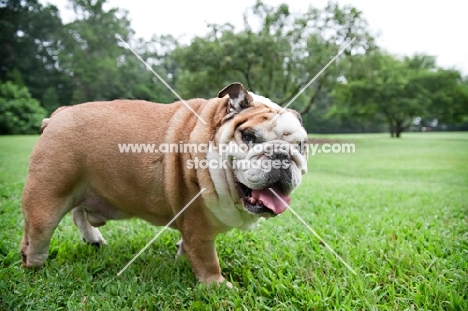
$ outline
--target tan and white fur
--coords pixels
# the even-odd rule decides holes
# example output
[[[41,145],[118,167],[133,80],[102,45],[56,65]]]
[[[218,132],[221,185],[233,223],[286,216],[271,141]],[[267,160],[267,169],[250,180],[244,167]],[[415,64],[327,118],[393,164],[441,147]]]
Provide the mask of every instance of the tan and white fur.
[[[276,207],[267,208],[257,199],[249,197],[248,193],[255,193],[262,198],[269,198],[264,189],[273,185],[286,198],[300,183],[302,174],[306,173],[306,151],[269,156],[273,158],[289,159],[293,165],[287,169],[271,173],[269,177],[256,169],[236,169],[231,166],[227,169],[188,169],[186,163],[193,158],[232,160],[234,155],[217,151],[185,153],[120,153],[118,144],[128,143],[169,144],[189,143],[242,144],[245,130],[254,131],[259,137],[258,144],[278,143],[289,144],[304,143],[308,138],[297,113],[288,109],[279,115],[281,108],[267,99],[247,92],[240,83],[233,83],[221,91],[215,99],[191,99],[186,103],[209,124],[204,124],[181,101],[170,104],[159,104],[143,101],[117,100],[109,102],[92,102],[61,109],[43,122],[42,134],[31,155],[29,173],[24,189],[22,203],[25,225],[21,246],[22,262],[25,267],[39,267],[45,263],[52,234],[64,215],[70,212],[85,242],[97,245],[107,244],[97,228],[110,220],[137,217],[159,226],[165,225],[203,188],[207,189],[170,225],[181,232],[182,239],[178,244],[180,254],[186,254],[197,279],[206,283],[224,281],[219,264],[214,242],[217,235],[232,228],[251,229],[261,217],[280,213]],[[250,151],[234,156],[245,159],[258,159],[266,156]]]

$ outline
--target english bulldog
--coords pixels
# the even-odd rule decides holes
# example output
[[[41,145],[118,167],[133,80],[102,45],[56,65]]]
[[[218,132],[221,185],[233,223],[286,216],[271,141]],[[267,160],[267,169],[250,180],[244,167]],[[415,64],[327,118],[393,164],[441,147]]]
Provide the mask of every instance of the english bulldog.
[[[22,203],[25,225],[21,246],[22,264],[26,267],[39,267],[45,264],[52,234],[65,214],[69,211],[85,242],[99,246],[107,243],[97,228],[110,220],[138,217],[158,226],[169,225],[181,232],[178,255],[186,254],[197,279],[204,283],[224,282],[215,248],[215,239],[217,235],[233,228],[250,229],[263,217],[277,216],[286,210],[292,192],[299,186],[302,176],[307,170],[307,150],[302,147],[307,141],[307,135],[298,113],[289,109],[284,110],[270,100],[247,91],[241,83],[233,83],[221,90],[216,98],[181,101],[170,104],[160,104],[137,100],[121,100],[85,103],[58,110],[42,123],[42,133],[32,152],[28,175],[23,192]],[[155,150],[128,149],[129,144],[154,146]],[[161,146],[179,146],[180,150],[167,150]],[[186,205],[187,207],[174,221],[173,219]],[[184,147],[187,143],[191,148],[187,153]]]

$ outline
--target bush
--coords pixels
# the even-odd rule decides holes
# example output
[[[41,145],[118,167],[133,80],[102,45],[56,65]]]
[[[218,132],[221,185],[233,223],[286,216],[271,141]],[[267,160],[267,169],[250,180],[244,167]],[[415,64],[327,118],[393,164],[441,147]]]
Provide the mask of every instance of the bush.
[[[41,107],[39,101],[32,98],[26,86],[25,87],[16,85],[10,82],[0,83],[0,135],[11,134],[9,135],[24,134],[35,134],[39,133],[40,124],[46,113],[45,109]]]

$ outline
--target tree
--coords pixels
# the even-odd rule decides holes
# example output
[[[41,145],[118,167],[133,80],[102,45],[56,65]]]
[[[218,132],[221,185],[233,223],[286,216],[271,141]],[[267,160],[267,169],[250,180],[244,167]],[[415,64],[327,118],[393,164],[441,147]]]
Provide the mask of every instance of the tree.
[[[419,76],[415,77],[415,82],[426,90],[430,103],[426,114],[420,117],[428,117],[432,119],[437,119],[439,123],[454,124],[462,122],[468,117],[468,85],[463,82],[460,72],[456,70],[439,69],[419,72]]]
[[[42,97],[42,105],[49,114],[50,114],[57,109],[60,105],[58,94],[55,88],[53,87],[48,87],[45,91]]]
[[[70,0],[78,19],[64,26],[64,34],[62,48],[59,55],[60,65],[72,83],[73,94],[71,100],[73,104],[89,101],[121,98],[122,94],[125,94],[126,84],[121,82],[118,61],[126,51],[119,46],[120,41],[116,38],[116,34],[120,35],[125,41],[129,41],[132,33],[127,12],[114,8],[106,10],[102,7],[107,0]]]
[[[44,6],[36,0],[4,0],[0,6],[0,81],[13,81],[18,84],[27,86],[33,97],[42,98],[43,91],[52,84],[57,84],[61,74],[57,64],[57,54],[59,49],[62,24],[56,7],[50,5]]]
[[[169,103],[179,99],[151,72],[146,67],[131,51],[122,48],[123,54],[118,63],[120,75],[121,83],[126,86],[125,91],[122,95],[126,98],[135,99],[140,99],[163,103]],[[176,85],[178,64],[172,56],[171,53],[178,45],[177,39],[169,35],[158,36],[154,35],[149,42],[140,39],[132,40],[130,43],[132,47],[140,56],[144,60],[168,83],[173,86]]]
[[[416,55],[412,58],[406,57],[403,61],[389,54],[376,53],[355,58],[353,63],[348,63],[347,72],[344,83],[337,85],[334,91],[335,102],[340,106],[340,112],[362,118],[371,118],[383,116],[387,123],[391,137],[400,137],[401,133],[408,128],[416,117],[431,117],[441,119],[463,113],[464,99],[464,93],[460,73],[456,71],[436,68],[434,59],[428,56]]]
[[[0,34],[0,81],[11,81],[15,84],[28,87],[33,97],[39,99],[49,113],[59,106],[97,100],[109,100],[119,98],[135,98],[166,102],[173,101],[174,97],[116,37],[117,33],[141,55],[156,67],[158,72],[164,75],[167,69],[172,71],[170,79],[175,80],[175,63],[169,55],[178,42],[170,36],[154,36],[151,44],[134,38],[126,12],[115,8],[104,10],[105,0],[69,0],[76,14],[76,19],[65,25],[60,20],[57,8],[49,5],[44,6],[36,0],[5,0],[0,7],[0,25],[2,30]]]
[[[27,88],[15,85],[10,82],[0,84],[0,135],[7,134],[34,134],[38,133],[41,122],[44,117],[46,112],[40,105],[38,101],[32,98]]]
[[[175,50],[174,56],[180,67],[178,88],[185,96],[192,95],[203,97],[212,96],[209,92],[233,81],[242,81],[248,89],[268,97],[280,104],[286,104],[336,55],[339,49],[356,37],[347,54],[362,53],[374,47],[374,40],[368,30],[367,22],[363,18],[361,12],[350,6],[341,7],[335,3],[329,3],[325,9],[321,10],[311,7],[305,14],[292,14],[286,4],[282,4],[275,8],[259,1],[244,14],[244,29],[236,32],[232,25],[209,25],[210,31],[208,35],[195,38],[188,46],[181,46]],[[294,107],[305,115],[317,99],[319,93],[332,89],[341,70],[338,63],[331,66],[294,102]],[[256,20],[261,25],[255,28]]]

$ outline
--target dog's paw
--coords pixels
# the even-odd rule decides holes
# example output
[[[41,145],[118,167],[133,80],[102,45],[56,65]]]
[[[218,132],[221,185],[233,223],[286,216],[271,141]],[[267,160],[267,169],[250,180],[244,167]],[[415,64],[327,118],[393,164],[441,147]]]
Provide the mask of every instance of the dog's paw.
[[[85,240],[87,239],[83,238],[82,239],[85,243],[94,247],[99,248],[102,246],[100,245],[105,245],[108,243],[104,240],[105,241],[95,242],[89,242]]]
[[[183,246],[183,241],[182,239],[176,243],[176,246],[178,250],[177,251],[177,256],[182,256],[186,254],[186,253]]]
[[[87,243],[96,247],[100,247],[102,245],[106,245],[107,243],[105,239],[103,237],[98,229],[93,227],[91,227],[85,232],[81,232],[84,233],[82,237],[83,241]]]
[[[233,287],[232,283],[228,281],[225,281],[224,283],[228,288],[232,289]]]
[[[234,288],[232,283],[228,281],[221,275],[220,276],[203,280],[198,280],[208,286],[216,286],[220,287],[221,286],[225,286],[230,289]]]
[[[22,263],[22,267],[34,269],[42,268],[45,264],[45,262],[48,256],[48,253],[42,254],[31,254],[27,255],[25,252],[21,251]]]

